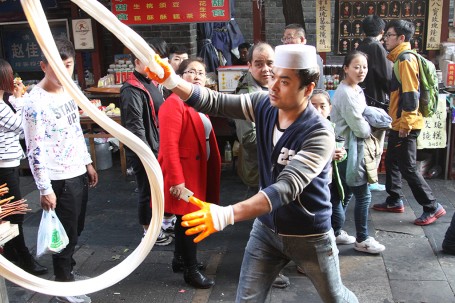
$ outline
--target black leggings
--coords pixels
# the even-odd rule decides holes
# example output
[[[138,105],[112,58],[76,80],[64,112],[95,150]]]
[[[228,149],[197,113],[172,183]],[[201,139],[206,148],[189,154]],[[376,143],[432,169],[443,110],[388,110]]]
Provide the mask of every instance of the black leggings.
[[[182,215],[176,215],[175,234],[175,253],[174,251],[175,256],[182,256],[184,261],[185,266],[191,266],[197,264],[197,244],[193,241],[196,235],[190,236],[185,235],[185,231],[189,229],[181,226],[182,219]]]
[[[18,261],[21,259],[30,258],[30,254],[28,248],[26,247],[25,240],[23,234],[23,224],[25,215],[21,214],[17,214],[15,215],[11,215],[4,218],[6,220],[18,225],[19,231],[19,235],[7,242],[4,246],[4,256],[11,261]],[[9,193],[1,197],[1,200],[12,196],[16,197],[12,200],[15,201],[20,200],[22,197],[20,189],[20,182],[18,169],[15,167],[13,168],[0,168],[0,184],[8,183],[6,184],[9,189]]]

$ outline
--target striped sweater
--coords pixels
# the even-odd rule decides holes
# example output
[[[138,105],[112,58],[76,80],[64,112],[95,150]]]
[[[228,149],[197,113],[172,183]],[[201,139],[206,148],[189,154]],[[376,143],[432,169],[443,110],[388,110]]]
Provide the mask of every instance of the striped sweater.
[[[17,112],[13,111],[8,104],[7,104],[2,100],[0,100],[0,167],[15,167],[19,166],[20,159],[24,158],[24,154],[21,146],[19,142],[19,136],[22,131],[22,127],[21,108],[17,108]]]

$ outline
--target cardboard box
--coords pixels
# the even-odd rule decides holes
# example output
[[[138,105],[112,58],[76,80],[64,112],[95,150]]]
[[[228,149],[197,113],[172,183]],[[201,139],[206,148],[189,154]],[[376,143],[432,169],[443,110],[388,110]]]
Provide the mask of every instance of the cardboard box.
[[[248,70],[248,66],[225,66],[217,68],[218,72],[218,90],[221,92],[234,92],[238,84],[239,80]]]

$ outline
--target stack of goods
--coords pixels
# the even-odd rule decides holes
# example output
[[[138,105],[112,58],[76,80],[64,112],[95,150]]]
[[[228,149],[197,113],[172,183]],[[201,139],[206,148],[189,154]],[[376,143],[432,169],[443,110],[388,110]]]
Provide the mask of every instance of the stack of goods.
[[[115,84],[119,85],[124,83],[128,78],[130,74],[134,71],[134,66],[132,62],[132,58],[130,54],[121,54],[113,56],[115,60],[114,64],[109,64],[108,74],[113,75],[114,75],[115,80]]]
[[[20,214],[24,214],[32,209],[29,209],[25,199],[18,200],[13,202],[12,201],[16,197],[12,196],[5,199],[0,200],[0,244],[2,245],[19,234],[18,228],[16,224],[12,224],[8,221],[2,221],[2,219],[11,215]],[[0,186],[0,196],[7,194],[9,190],[6,183]]]
[[[28,204],[24,203],[27,201],[24,199],[19,200],[12,202],[11,201],[16,197],[12,196],[11,197],[4,199],[0,200],[0,219],[2,219],[8,216],[16,214],[24,214],[28,211],[30,211],[30,209],[28,209]],[[0,185],[0,196],[2,196],[8,193],[9,189],[6,183],[2,185]]]
[[[107,106],[103,106],[101,103],[101,100],[97,99],[93,99],[92,101],[91,99],[91,103],[101,111],[110,116],[120,116],[120,108],[116,107],[117,106],[113,103],[111,103]],[[82,109],[78,111],[79,112],[81,116],[86,116],[86,115]]]
[[[336,90],[338,86],[340,81],[341,81],[340,76],[342,73],[342,66],[340,65],[325,65],[324,68],[324,76],[323,74],[324,80],[324,86],[326,90]]]

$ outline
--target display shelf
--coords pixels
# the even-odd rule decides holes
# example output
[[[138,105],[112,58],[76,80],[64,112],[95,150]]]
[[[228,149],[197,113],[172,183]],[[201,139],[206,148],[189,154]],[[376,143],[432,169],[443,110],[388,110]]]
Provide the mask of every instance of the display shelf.
[[[111,87],[92,87],[85,89],[85,92],[91,94],[120,94],[120,90],[121,86],[115,86]]]

